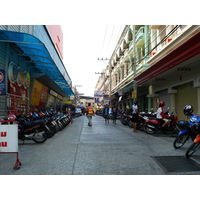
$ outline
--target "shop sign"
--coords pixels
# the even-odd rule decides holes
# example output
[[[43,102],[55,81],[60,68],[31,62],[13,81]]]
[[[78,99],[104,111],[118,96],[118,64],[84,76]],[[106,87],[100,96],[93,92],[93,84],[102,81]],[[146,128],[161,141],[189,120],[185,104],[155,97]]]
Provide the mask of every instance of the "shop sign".
[[[58,94],[57,97],[58,99],[62,100],[64,98],[62,96]]]
[[[22,88],[22,86],[26,88],[30,86],[30,75],[29,73],[24,71],[24,69],[18,66],[13,62],[12,61],[9,63],[8,72],[8,78],[11,83],[17,83],[19,87],[20,85]]]
[[[39,106],[41,107],[45,107],[48,95],[49,88],[43,85],[42,84],[41,96]]]
[[[8,77],[9,81],[13,83],[17,81],[18,71],[18,67],[15,63],[11,61],[9,64],[8,71]]]
[[[68,104],[72,104],[72,101],[62,101],[62,103]]]
[[[19,86],[24,86],[24,69],[19,67],[18,70],[17,83]]]
[[[31,102],[34,106],[38,106],[45,107],[47,99],[49,88],[43,85],[39,82],[36,80],[34,80],[33,90],[32,91]]]
[[[50,94],[56,97],[58,96],[58,94],[52,90],[50,90]]]
[[[30,85],[30,73],[26,72],[25,73],[25,82],[24,83],[25,87],[29,87]]]
[[[41,96],[42,90],[42,84],[36,80],[34,80],[34,83],[32,91],[31,101],[32,105],[39,106]]]
[[[107,100],[104,100],[104,105],[109,105],[109,102],[111,101]]]
[[[93,98],[95,99],[95,103],[99,103],[99,101],[100,103],[99,98]]]
[[[6,90],[5,75],[5,70],[1,69],[0,72],[0,95],[5,95],[6,94]]]
[[[105,95],[105,91],[95,91],[94,94],[94,96],[101,97],[103,97]]]
[[[135,99],[137,98],[137,91],[132,91],[132,98]]]

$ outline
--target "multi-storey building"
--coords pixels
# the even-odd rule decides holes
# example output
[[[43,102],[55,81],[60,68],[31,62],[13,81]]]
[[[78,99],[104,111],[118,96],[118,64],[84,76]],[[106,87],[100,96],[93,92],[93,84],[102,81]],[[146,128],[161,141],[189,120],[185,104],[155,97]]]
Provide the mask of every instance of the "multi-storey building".
[[[179,118],[184,118],[183,113],[183,107],[187,104],[192,104],[195,110],[195,114],[200,115],[200,74],[199,70],[200,60],[200,26],[196,25],[133,25],[125,27],[120,37],[117,45],[110,59],[106,70],[109,75],[108,87],[110,86],[111,99],[117,102],[124,109],[127,105],[131,106],[133,98],[137,98],[141,110],[148,111],[152,108],[157,109],[159,101],[165,101],[167,107],[173,108]],[[98,90],[98,83],[95,89]],[[138,95],[136,96],[132,96],[133,93]]]
[[[62,102],[63,98],[67,98],[71,95],[74,95],[71,89],[71,80],[66,70],[62,61],[62,46],[63,44],[61,27],[56,25],[55,26],[31,25],[0,25],[0,78],[1,76],[0,85],[0,117],[5,117],[9,111],[15,114],[19,114],[28,112],[31,106],[37,109],[43,109],[55,108],[57,102]]]

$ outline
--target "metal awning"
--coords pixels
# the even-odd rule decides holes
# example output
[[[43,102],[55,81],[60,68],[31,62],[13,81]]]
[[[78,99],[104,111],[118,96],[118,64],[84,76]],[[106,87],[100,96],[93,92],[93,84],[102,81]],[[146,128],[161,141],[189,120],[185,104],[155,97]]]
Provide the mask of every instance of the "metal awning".
[[[62,90],[63,91],[68,95],[74,95],[69,82],[67,82],[66,77],[69,81],[69,77],[67,74],[63,75],[58,68],[54,61],[51,57],[47,49],[44,44],[39,39],[34,36],[30,34],[10,31],[0,30],[0,42],[9,42],[14,43],[23,51],[19,53],[19,56],[26,56],[30,58],[29,62],[34,64],[34,68],[36,68],[37,72],[42,73],[40,74],[45,74],[51,78]]]

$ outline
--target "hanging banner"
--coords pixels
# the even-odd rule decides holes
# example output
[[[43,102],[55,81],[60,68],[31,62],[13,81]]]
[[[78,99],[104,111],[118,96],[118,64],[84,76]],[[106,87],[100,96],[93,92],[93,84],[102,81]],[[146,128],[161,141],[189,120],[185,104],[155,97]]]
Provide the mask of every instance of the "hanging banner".
[[[6,89],[5,74],[5,70],[4,69],[0,69],[0,95],[5,95],[6,93]]]
[[[132,91],[132,98],[135,99],[137,98],[137,91]]]
[[[105,95],[105,91],[95,91],[94,94],[94,96],[101,97],[103,97]]]

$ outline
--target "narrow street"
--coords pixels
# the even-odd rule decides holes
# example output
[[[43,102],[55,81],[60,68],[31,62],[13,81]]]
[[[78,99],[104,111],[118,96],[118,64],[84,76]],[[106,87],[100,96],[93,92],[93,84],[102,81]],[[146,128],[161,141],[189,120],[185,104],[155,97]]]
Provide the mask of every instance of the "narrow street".
[[[99,116],[93,117],[93,123],[92,127],[87,125],[88,121],[84,115],[75,119],[74,123],[67,126],[63,131],[59,132],[52,138],[48,139],[45,143],[41,144],[34,143],[33,141],[25,141],[24,146],[20,140],[19,143],[19,158],[22,165],[19,170],[13,170],[13,166],[15,162],[16,154],[0,154],[0,174],[3,175],[161,175],[168,174],[172,175],[181,174],[200,174],[200,171],[178,172],[167,172],[152,158],[155,156],[184,156],[187,149],[190,145],[192,141],[188,141],[181,149],[176,150],[172,147],[175,137],[160,135],[162,136],[156,136],[148,135],[147,133],[139,131],[136,133],[132,132],[132,129],[127,126],[122,125],[120,121],[117,121],[117,125],[113,124],[111,120],[109,124],[105,124],[103,118]],[[197,152],[190,158],[200,164],[200,152]]]

